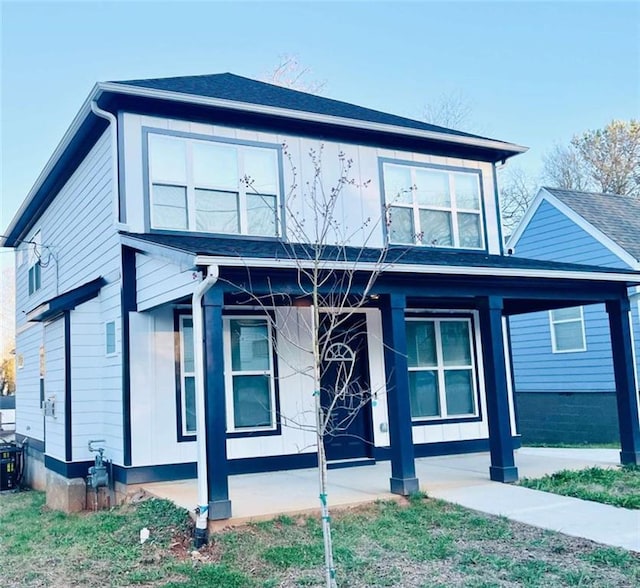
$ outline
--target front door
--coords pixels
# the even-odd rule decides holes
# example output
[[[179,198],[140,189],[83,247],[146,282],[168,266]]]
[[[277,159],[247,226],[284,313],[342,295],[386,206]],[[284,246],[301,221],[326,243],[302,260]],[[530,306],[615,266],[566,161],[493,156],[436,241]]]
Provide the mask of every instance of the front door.
[[[368,457],[373,456],[371,402],[371,396],[367,347],[366,315],[362,312],[349,315],[332,316],[327,314],[321,316],[321,337],[323,356],[321,375],[321,403],[324,410],[330,412],[329,424],[324,437],[326,454],[329,461],[334,460]]]

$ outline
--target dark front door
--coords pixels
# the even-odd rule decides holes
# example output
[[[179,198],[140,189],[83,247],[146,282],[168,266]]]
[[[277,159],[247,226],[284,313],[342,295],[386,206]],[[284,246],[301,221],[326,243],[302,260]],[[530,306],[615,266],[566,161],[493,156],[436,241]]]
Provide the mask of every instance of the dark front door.
[[[373,445],[372,438],[371,395],[368,364],[366,318],[364,313],[355,313],[350,316],[341,315],[337,317],[326,314],[321,317],[321,349],[323,353],[321,376],[321,402],[324,410],[330,412],[330,421],[324,438],[327,460],[337,460],[372,456]]]

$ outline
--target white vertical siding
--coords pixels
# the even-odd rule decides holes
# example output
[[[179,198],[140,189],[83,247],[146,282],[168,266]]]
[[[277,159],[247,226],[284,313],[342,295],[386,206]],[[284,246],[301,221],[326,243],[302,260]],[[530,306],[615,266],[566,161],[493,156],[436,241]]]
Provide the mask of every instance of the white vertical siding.
[[[500,253],[499,224],[499,212],[496,207],[492,168],[491,164],[472,160],[454,159],[422,153],[381,149],[366,146],[240,129],[126,113],[124,117],[125,127],[125,156],[127,167],[126,183],[127,189],[127,217],[130,230],[134,232],[144,232],[144,199],[137,196],[145,193],[142,170],[143,164],[142,127],[189,132],[205,136],[285,145],[291,160],[285,155],[283,169],[284,182],[283,193],[288,194],[295,183],[297,187],[295,199],[289,200],[286,224],[289,229],[287,237],[294,241],[306,239],[294,235],[294,217],[297,213],[309,223],[311,219],[310,209],[304,202],[314,175],[313,165],[309,156],[311,149],[322,156],[322,182],[327,192],[336,185],[340,174],[340,152],[344,153],[345,160],[353,160],[349,178],[354,180],[354,184],[344,186],[336,207],[336,217],[343,232],[352,236],[350,243],[355,246],[365,245],[376,247],[383,245],[382,192],[379,176],[380,158],[389,158],[425,164],[459,167],[480,171],[483,187],[487,247],[490,253]],[[329,244],[336,239],[335,230],[328,238]],[[339,243],[345,241],[338,236]]]
[[[45,416],[45,442],[47,454],[61,461],[65,461],[65,360],[64,327],[65,319],[63,317],[44,325],[45,369],[45,400],[54,400],[55,416]]]
[[[44,442],[44,422],[40,405],[40,347],[44,344],[42,323],[36,323],[29,326],[24,330],[18,332],[16,336],[17,355],[21,356],[23,367],[19,367],[16,371],[16,432]]]

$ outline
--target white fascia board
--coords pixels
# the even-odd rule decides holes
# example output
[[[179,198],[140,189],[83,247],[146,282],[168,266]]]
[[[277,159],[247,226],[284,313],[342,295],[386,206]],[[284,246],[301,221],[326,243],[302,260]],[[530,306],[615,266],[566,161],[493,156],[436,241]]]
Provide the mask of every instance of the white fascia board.
[[[438,132],[348,118],[270,106],[181,93],[116,83],[100,83],[98,85],[102,91],[202,105],[227,109],[258,113],[262,114],[341,126],[396,134],[480,147],[524,153],[529,149],[519,145],[490,139],[462,136]]]
[[[544,199],[544,189],[539,189],[533,201],[523,216],[515,230],[509,238],[505,246],[507,249],[510,248],[515,249],[518,241],[522,234],[529,224],[535,213]]]
[[[121,244],[150,255],[161,257],[168,260],[184,269],[188,269],[195,268],[195,264],[196,256],[192,253],[176,248],[170,246],[153,243],[148,241],[125,235],[120,235]]]
[[[599,281],[633,282],[635,276],[626,274],[572,270],[552,270],[509,268],[452,266],[440,265],[404,264],[360,262],[326,261],[321,264],[322,269],[327,270],[359,271],[387,273],[407,273],[480,276],[491,276],[520,278],[524,277],[556,279],[567,279]],[[196,265],[201,266],[216,265],[222,267],[267,268],[276,269],[295,269],[300,268],[309,269],[313,268],[313,261],[308,261],[285,259],[257,258],[233,258],[221,256],[198,255],[194,258]],[[636,279],[640,283],[640,273]]]

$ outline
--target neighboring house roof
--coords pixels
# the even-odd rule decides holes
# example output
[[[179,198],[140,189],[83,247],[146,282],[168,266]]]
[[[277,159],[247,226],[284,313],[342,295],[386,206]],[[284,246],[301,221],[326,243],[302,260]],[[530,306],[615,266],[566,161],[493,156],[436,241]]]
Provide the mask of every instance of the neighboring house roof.
[[[613,194],[584,192],[544,187],[543,189],[550,193],[572,209],[588,222],[611,239],[640,262],[640,200],[632,197]]]
[[[406,118],[225,73],[212,75],[97,83],[93,88],[4,234],[6,238],[0,238],[0,246],[15,247],[27,233],[109,124],[92,109],[94,105],[111,112],[127,111],[198,120],[222,120],[223,124],[275,129],[279,132],[307,135],[357,143],[378,144],[386,148],[442,154],[448,157],[468,158],[491,162],[501,161],[523,152],[526,148],[510,143],[478,136]]]
[[[425,247],[403,246],[390,246],[384,258],[383,267],[387,264],[406,265],[418,264],[422,266],[441,266],[451,268],[485,268],[499,270],[521,270],[524,275],[528,271],[577,272],[584,274],[597,274],[603,276],[628,276],[629,283],[640,283],[640,274],[634,271],[558,262],[536,260],[511,256],[494,255],[478,252],[457,251]],[[241,259],[243,263],[251,259],[280,260],[313,260],[314,251],[312,247],[298,244],[284,243],[278,240],[246,239],[160,234],[145,234],[121,233],[124,244],[144,250],[143,243],[158,245],[165,248],[195,256],[205,256]],[[379,262],[381,249],[373,248],[346,247],[324,247],[323,259],[330,261],[356,263]]]
[[[112,82],[117,84],[142,87],[187,94],[294,110],[357,120],[404,127],[466,137],[485,138],[475,135],[383,112],[328,98],[251,79],[230,73],[135,80]]]

